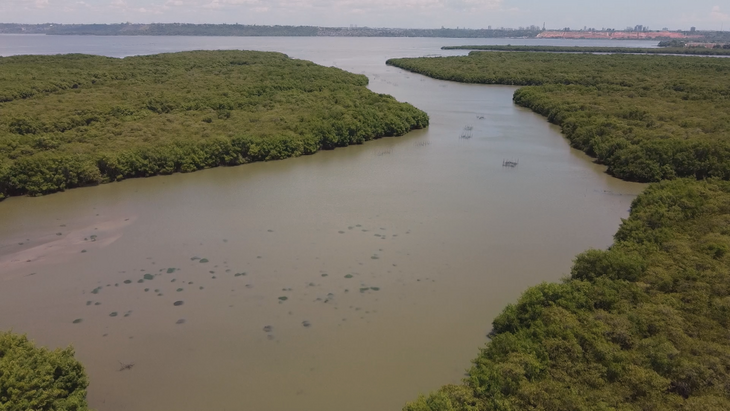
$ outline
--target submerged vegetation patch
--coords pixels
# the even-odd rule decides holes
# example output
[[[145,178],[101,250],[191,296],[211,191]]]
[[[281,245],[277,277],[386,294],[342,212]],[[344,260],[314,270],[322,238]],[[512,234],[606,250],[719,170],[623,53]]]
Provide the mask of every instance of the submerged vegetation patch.
[[[368,77],[292,58],[280,53],[229,50],[225,51],[199,51],[129,57],[121,59],[78,54],[47,56],[24,56],[0,57],[0,169],[0,197],[25,194],[40,195],[75,187],[131,178],[198,170],[212,167],[295,157],[385,136],[397,136],[428,125],[428,115],[410,105],[367,89]]]

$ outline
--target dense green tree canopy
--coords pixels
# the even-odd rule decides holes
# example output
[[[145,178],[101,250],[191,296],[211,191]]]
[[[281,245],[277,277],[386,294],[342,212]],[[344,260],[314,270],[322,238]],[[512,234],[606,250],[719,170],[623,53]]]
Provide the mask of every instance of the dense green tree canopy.
[[[117,59],[85,55],[0,57],[0,196],[26,194],[37,195],[79,186],[129,178],[190,171],[222,165],[232,165],[297,156],[386,136],[396,136],[428,125],[428,115],[410,105],[368,90],[366,77],[288,57],[279,53],[239,51],[199,51]]]
[[[37,347],[24,336],[0,331],[0,411],[87,411],[86,392],[88,381],[83,367],[74,357],[73,348],[50,350],[45,348]]]
[[[466,50],[499,51],[520,51],[543,52],[578,53],[599,53],[622,54],[660,54],[705,55],[730,55],[730,49],[697,47],[686,47],[682,44],[669,47],[655,48],[612,47],[554,46],[536,46],[514,45],[476,45],[454,46],[443,46],[442,49],[447,50],[461,49]]]
[[[530,86],[519,89],[514,96],[515,102],[547,117],[550,121],[562,126],[564,133],[572,145],[597,158],[599,162],[608,166],[608,172],[622,179],[645,182],[684,177],[730,179],[730,59],[721,58],[659,56],[532,53],[471,52],[467,57],[391,59],[388,64],[440,79],[473,83],[519,85]]]
[[[441,79],[476,83],[526,85],[514,94],[514,101],[541,114],[562,127],[571,144],[594,156],[619,178],[641,181],[664,181],[651,186],[633,202],[630,218],[623,222],[609,250],[589,250],[576,258],[569,278],[559,284],[544,284],[528,289],[516,304],[509,305],[494,321],[490,342],[481,351],[463,384],[446,386],[405,406],[404,411],[569,410],[730,410],[730,181],[730,108],[730,61],[723,59],[656,56],[474,52],[467,57],[390,60],[389,64]]]

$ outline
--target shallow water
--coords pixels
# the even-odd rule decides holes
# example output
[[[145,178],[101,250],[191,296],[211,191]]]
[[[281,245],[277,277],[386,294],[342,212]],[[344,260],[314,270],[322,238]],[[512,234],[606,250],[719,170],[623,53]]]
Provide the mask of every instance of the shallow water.
[[[236,48],[271,50],[368,75],[372,91],[391,94],[430,113],[431,126],[425,130],[296,159],[143,179],[73,190],[39,198],[12,198],[0,204],[0,328],[26,333],[43,346],[74,345],[91,378],[90,405],[99,410],[198,410],[202,409],[297,410],[398,410],[406,401],[449,382],[458,382],[484,342],[494,316],[529,286],[545,281],[557,281],[568,272],[574,255],[590,247],[605,248],[643,185],[614,180],[584,155],[570,148],[557,129],[540,116],[511,104],[514,87],[468,85],[434,80],[383,65],[388,57],[462,53],[441,51],[442,44],[535,44],[531,41],[474,39],[209,38],[0,36],[0,54],[82,52],[121,56],[191,49]],[[556,40],[538,42],[551,45],[597,44]],[[520,160],[516,168],[502,167],[504,159]],[[460,138],[466,126],[471,126],[471,139]],[[120,372],[123,363],[135,366]]]

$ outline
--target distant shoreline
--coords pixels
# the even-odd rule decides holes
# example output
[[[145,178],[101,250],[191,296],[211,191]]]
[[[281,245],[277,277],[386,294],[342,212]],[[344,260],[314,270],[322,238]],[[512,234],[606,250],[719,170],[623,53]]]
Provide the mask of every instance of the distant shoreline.
[[[573,46],[544,46],[540,45],[536,46],[512,45],[467,45],[463,46],[443,46],[441,50],[469,50],[479,52],[489,51],[494,52],[544,52],[549,53],[588,54],[621,54],[644,55],[652,54],[657,55],[678,55],[701,56],[730,56],[730,48],[726,48],[682,47],[633,48],[631,47],[595,47]]]
[[[428,29],[388,28],[355,27],[275,26],[233,24],[194,24],[172,23],[137,24],[128,23],[118,24],[57,24],[53,23],[33,24],[0,23],[0,34],[86,35],[105,36],[215,36],[246,37],[269,36],[294,37],[414,37],[437,38],[494,38],[549,39],[563,38],[574,39],[641,40],[686,39],[701,39],[717,33],[713,32],[630,32],[618,31],[604,32],[558,31],[544,30],[534,27],[513,29],[509,28],[487,29],[448,28]]]

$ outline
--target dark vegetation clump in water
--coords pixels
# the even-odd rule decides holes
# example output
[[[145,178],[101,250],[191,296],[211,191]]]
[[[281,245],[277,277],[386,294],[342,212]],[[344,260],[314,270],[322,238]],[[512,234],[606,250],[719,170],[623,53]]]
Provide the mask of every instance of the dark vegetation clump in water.
[[[509,305],[494,321],[490,341],[475,360],[463,384],[446,386],[405,406],[404,411],[540,410],[726,410],[730,409],[730,261],[730,182],[715,179],[702,181],[679,179],[654,184],[633,201],[630,219],[623,221],[610,250],[588,250],[576,258],[569,278],[558,284],[545,283],[527,290],[517,303]]]
[[[278,52],[227,51],[199,51],[130,57],[122,59],[76,54],[65,55],[0,57],[0,172],[0,198],[10,195],[40,195],[75,187],[137,177],[193,171],[212,167],[295,157],[386,136],[402,135],[413,129],[427,127],[428,115],[410,105],[367,89],[368,77],[291,58]]]
[[[469,83],[523,85],[514,95],[514,102],[547,117],[549,121],[561,126],[571,145],[596,158],[599,163],[607,165],[609,173],[624,180],[650,182],[681,177],[730,179],[730,59],[668,56],[604,55],[519,52],[471,52],[467,57],[390,59],[388,64],[435,78]]]
[[[33,409],[38,410],[66,410],[87,411],[86,390],[89,383],[84,368],[74,357],[74,348],[57,349],[52,351],[45,348],[36,346],[23,335],[0,331],[0,388],[2,409],[10,411]]]

